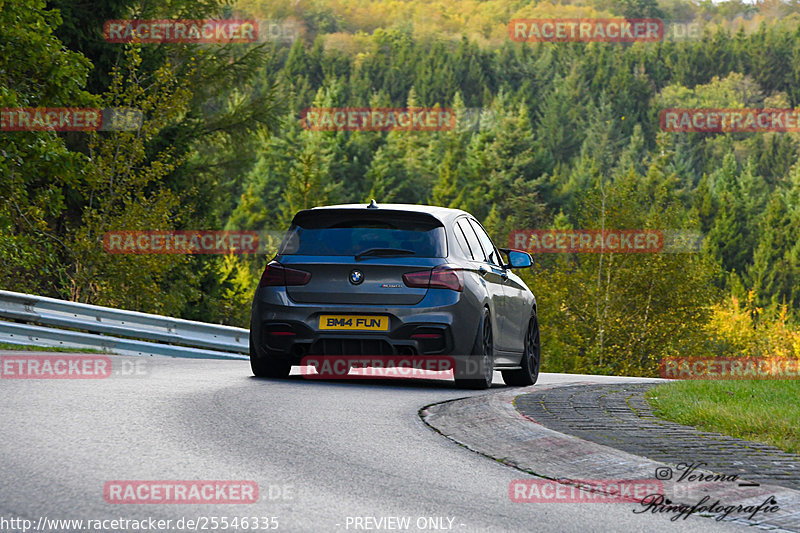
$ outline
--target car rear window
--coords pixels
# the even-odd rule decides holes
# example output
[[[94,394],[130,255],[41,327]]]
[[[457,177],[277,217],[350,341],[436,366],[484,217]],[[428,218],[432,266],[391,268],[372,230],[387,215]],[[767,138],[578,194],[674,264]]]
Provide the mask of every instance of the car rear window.
[[[434,218],[426,215],[418,216],[411,214],[373,214],[365,215],[321,214],[317,216],[305,216],[295,220],[283,241],[279,254],[284,255],[339,256],[353,256],[371,249],[390,249],[409,250],[417,257],[446,257],[445,231],[440,222]]]

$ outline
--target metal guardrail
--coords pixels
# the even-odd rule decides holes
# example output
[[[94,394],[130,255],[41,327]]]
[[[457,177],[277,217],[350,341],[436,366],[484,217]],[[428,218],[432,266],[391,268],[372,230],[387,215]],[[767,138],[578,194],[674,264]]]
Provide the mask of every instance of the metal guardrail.
[[[180,357],[245,359],[249,357],[249,331],[245,329],[98,306],[9,291],[0,291],[0,318],[16,320],[24,323],[0,320],[0,342],[38,346],[56,346],[68,348],[88,348],[114,352],[123,355],[163,355]]]

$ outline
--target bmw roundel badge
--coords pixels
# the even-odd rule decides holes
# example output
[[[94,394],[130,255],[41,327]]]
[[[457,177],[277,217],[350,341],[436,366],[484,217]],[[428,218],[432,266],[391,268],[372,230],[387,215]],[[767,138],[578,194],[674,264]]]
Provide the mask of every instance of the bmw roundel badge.
[[[350,274],[349,278],[350,282],[354,285],[357,285],[363,282],[364,278],[364,276],[362,272],[358,270],[353,270]]]

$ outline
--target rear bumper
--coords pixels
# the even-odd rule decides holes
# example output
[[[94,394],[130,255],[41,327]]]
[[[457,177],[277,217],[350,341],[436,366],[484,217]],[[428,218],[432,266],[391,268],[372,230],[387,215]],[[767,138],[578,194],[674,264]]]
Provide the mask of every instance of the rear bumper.
[[[284,287],[265,287],[257,290],[251,311],[251,337],[258,357],[277,358],[298,365],[306,355],[416,355],[425,356],[470,354],[475,339],[480,315],[475,312],[477,302],[469,302],[464,293],[443,289],[430,289],[421,302],[412,306],[344,305],[297,303],[289,299]],[[319,330],[319,317],[323,314],[387,316],[389,322],[387,331]]]

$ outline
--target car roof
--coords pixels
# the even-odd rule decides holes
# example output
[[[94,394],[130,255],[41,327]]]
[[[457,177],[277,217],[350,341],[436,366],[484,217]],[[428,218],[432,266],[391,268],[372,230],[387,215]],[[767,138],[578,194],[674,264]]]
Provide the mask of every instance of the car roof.
[[[326,210],[336,210],[340,209],[353,210],[362,210],[369,213],[390,212],[404,212],[423,213],[434,217],[443,222],[449,221],[459,216],[466,215],[470,215],[466,211],[438,206],[411,204],[397,204],[391,203],[381,204],[373,202],[372,204],[344,204],[316,207],[298,212],[295,217],[303,213],[307,216],[314,212]],[[371,205],[375,207],[368,207]]]

